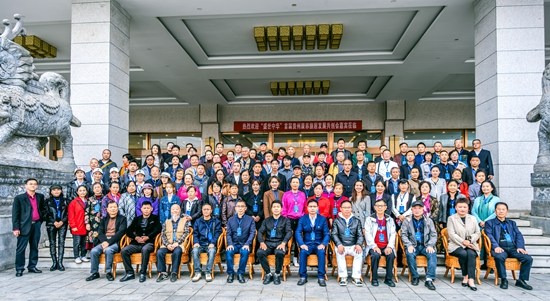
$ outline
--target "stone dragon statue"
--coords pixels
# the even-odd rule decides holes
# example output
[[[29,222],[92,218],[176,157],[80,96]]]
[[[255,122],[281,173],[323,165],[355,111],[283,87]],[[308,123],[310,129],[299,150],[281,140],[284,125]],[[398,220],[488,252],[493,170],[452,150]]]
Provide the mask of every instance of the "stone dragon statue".
[[[81,123],[73,114],[69,103],[70,99],[69,83],[60,75],[52,72],[47,72],[39,76],[34,71],[33,59],[28,51],[12,40],[20,34],[25,36],[26,32],[23,27],[21,15],[15,14],[14,19],[18,22],[13,26],[7,18],[2,21],[6,28],[0,36],[0,146],[4,149],[9,149],[11,144],[17,144],[40,149],[45,145],[49,137],[54,137],[60,142],[63,153],[61,163],[74,166],[73,145],[73,139],[71,133],[71,126],[79,127]],[[39,141],[38,143],[30,141],[27,143],[25,139]],[[12,152],[12,157],[20,155]]]
[[[539,104],[529,112],[526,117],[527,121],[533,123],[540,121],[538,134],[539,144],[539,151],[536,164],[535,165],[535,169],[542,169],[550,171],[550,64],[548,64],[543,72],[542,81],[542,96]]]

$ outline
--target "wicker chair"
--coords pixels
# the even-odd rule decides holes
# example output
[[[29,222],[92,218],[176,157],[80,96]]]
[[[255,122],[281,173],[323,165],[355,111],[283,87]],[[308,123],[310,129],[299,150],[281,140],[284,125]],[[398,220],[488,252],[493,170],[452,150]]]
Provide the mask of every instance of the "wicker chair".
[[[116,278],[116,276],[117,264],[123,262],[122,257],[120,251],[119,252],[115,253],[113,257],[113,261],[112,272],[114,278]],[[99,264],[104,264],[104,271],[106,271],[106,264],[105,266],[106,260],[105,255],[106,254],[102,253],[99,258]],[[125,243],[125,236],[119,241],[120,250],[124,247],[126,246]]]
[[[283,282],[284,280],[286,283],[286,276],[287,272],[291,277],[292,275],[290,268],[291,259],[291,254],[290,250],[293,242],[293,237],[291,237],[287,244],[287,252],[284,257],[282,271]],[[276,260],[276,259],[275,255],[269,255],[268,254],[267,259],[269,266],[275,266]],[[261,280],[264,280],[265,276],[265,272],[262,268],[262,273]]]
[[[454,283],[455,275],[455,269],[460,267],[459,261],[457,257],[450,255],[448,251],[448,233],[447,228],[441,230],[441,235],[443,243],[445,250],[445,261],[446,271],[443,277],[447,277],[449,270],[451,270],[451,283]],[[481,285],[480,274],[480,261],[479,256],[476,259],[476,276],[478,284]],[[478,241],[478,245],[481,247],[482,246],[481,237]]]
[[[330,241],[329,245],[329,249],[332,250],[332,267],[331,276],[334,276],[335,271],[337,268],[337,264],[336,253],[337,249],[333,241]],[[345,257],[346,263],[346,268],[354,267],[353,266],[353,264],[354,256],[350,255],[346,255]],[[364,263],[362,260],[361,265],[361,275]],[[337,275],[337,276],[337,280],[339,283],[340,279],[339,275]],[[361,281],[364,281],[362,276],[360,277]]]
[[[157,262],[156,252],[160,246],[161,242],[160,234],[158,234],[155,239],[154,246],[154,251],[150,254],[149,259],[148,270],[148,274],[149,278],[152,278],[152,264]],[[136,264],[136,274],[139,273],[139,268],[141,264],[142,260],[142,254],[140,253],[135,253],[130,255],[130,259],[132,264]],[[131,243],[132,239],[124,234],[123,240],[125,240],[125,246],[127,246]]]
[[[371,271],[372,267],[371,259],[371,255],[367,255],[366,258],[366,263],[367,267],[366,271],[365,276],[369,276],[369,281],[372,282],[372,275]],[[393,270],[393,277],[395,282],[398,283],[399,281],[397,274],[398,274],[397,261],[397,256],[394,261]],[[379,263],[379,267],[385,267],[386,265],[386,258],[385,256],[381,256]],[[398,252],[398,248],[399,244],[400,236],[397,234],[395,245],[395,249],[396,253]],[[365,243],[366,245],[366,240]]]
[[[309,267],[315,266],[316,267],[319,265],[318,258],[316,254],[312,254],[308,256],[306,262],[306,266]],[[325,254],[325,271],[327,270],[328,258],[328,249],[327,247]],[[328,280],[328,276],[325,272],[325,280],[329,281]]]
[[[189,234],[186,238],[183,243],[183,248],[182,253],[181,262],[178,268],[178,279],[182,278],[181,277],[181,265],[183,264],[187,264],[188,270],[191,271],[190,262],[190,258],[192,257],[190,254],[190,248],[193,237],[193,230],[190,226],[189,230]],[[172,253],[168,252],[165,256],[165,261],[167,266],[167,270],[171,270],[172,260]],[[155,249],[157,250],[159,249],[161,244],[162,244],[162,240],[160,238],[158,247]]]
[[[250,252],[248,258],[247,263],[249,267],[249,278],[253,280],[253,274],[255,274],[254,270],[253,265],[255,261],[255,249],[256,243],[257,229],[253,241],[252,246],[250,246]],[[240,254],[235,252],[234,257],[234,266],[238,266],[240,259]]]
[[[402,252],[402,261],[403,267],[400,276],[404,276],[405,270],[408,270],[408,279],[410,283],[412,280],[412,275],[408,266],[406,255],[406,253],[404,245],[401,239],[401,230],[399,230],[397,234],[397,236],[396,240],[398,243],[398,248],[400,248]],[[418,268],[424,267],[425,272],[426,274],[428,265],[428,260],[426,256],[422,255],[417,255],[416,259],[417,267]]]
[[[489,274],[490,274],[491,270],[495,269],[495,282],[494,280],[495,285],[498,285],[499,278],[496,274],[496,263],[494,258],[492,254],[491,255],[492,246],[491,242],[487,235],[486,235],[484,230],[482,230],[482,235],[485,248],[487,255],[487,270],[484,279],[487,279]],[[522,264],[515,258],[507,258],[505,261],[506,270],[512,270],[513,279],[517,281],[516,270],[520,270]]]
[[[222,228],[222,232],[219,237],[217,243],[217,248],[212,269],[212,271],[211,275],[214,280],[215,268],[217,264],[221,274],[225,273],[221,264],[221,258],[220,253],[222,248],[224,248],[226,232],[226,228]],[[204,266],[207,264],[208,258],[208,254],[206,253],[201,253],[200,256],[200,264]],[[193,277],[195,272],[194,269],[194,264],[192,256],[191,257],[191,262],[190,277],[192,278]],[[192,250],[194,243],[193,238],[192,236],[190,245]]]

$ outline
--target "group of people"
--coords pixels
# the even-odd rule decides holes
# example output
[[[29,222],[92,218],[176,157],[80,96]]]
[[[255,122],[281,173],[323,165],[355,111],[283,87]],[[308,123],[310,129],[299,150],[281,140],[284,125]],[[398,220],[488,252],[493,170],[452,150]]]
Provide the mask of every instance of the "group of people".
[[[29,272],[39,273],[36,264],[38,257],[37,249],[41,222],[46,222],[52,261],[51,271],[63,269],[64,238],[69,230],[73,236],[73,251],[76,264],[91,261],[91,274],[86,280],[97,280],[100,257],[104,254],[108,281],[114,280],[111,270],[115,253],[121,252],[126,274],[120,281],[135,279],[130,258],[132,254],[141,253],[140,282],[146,281],[149,259],[158,239],[157,261],[158,281],[177,280],[182,254],[191,252],[195,271],[193,282],[202,279],[200,253],[207,253],[208,260],[204,268],[206,281],[211,281],[213,264],[220,236],[225,232],[225,256],[229,281],[247,282],[244,275],[250,253],[254,253],[266,274],[263,284],[280,284],[284,256],[292,254],[294,266],[299,266],[299,286],[307,282],[307,257],[316,254],[318,261],[318,284],[325,287],[326,256],[336,256],[340,285],[347,285],[348,277],[345,256],[354,256],[351,278],[354,285],[361,285],[361,266],[368,255],[372,271],[372,286],[378,286],[378,264],[381,256],[386,256],[386,285],[393,287],[393,265],[399,252],[395,242],[401,239],[414,286],[419,283],[415,257],[421,254],[429,258],[425,286],[434,291],[436,253],[443,252],[440,230],[447,228],[449,242],[448,253],[459,258],[465,285],[475,291],[475,260],[484,250],[477,242],[483,228],[492,243],[492,253],[495,258],[502,288],[507,287],[504,260],[508,257],[518,258],[523,264],[517,286],[528,289],[529,272],[532,260],[525,250],[522,236],[514,222],[506,218],[507,205],[496,196],[490,152],[482,149],[480,140],[473,140],[474,151],[468,152],[462,148],[462,139],[455,140],[455,150],[444,151],[440,142],[434,143],[434,153],[426,151],[426,145],[419,143],[415,154],[404,141],[400,146],[400,153],[394,156],[382,145],[380,157],[374,158],[366,149],[366,141],[360,141],[354,154],[345,149],[345,141],[339,138],[336,149],[328,154],[326,142],[321,145],[321,151],[314,156],[306,144],[303,155],[296,159],[294,147],[280,148],[275,154],[262,142],[259,151],[236,145],[235,150],[224,153],[223,144],[218,142],[214,153],[208,145],[202,158],[191,144],[186,145],[187,155],[180,156],[180,146],[168,143],[166,153],[161,153],[161,147],[154,144],[142,167],[130,154],[123,155],[121,169],[111,159],[109,149],[103,151],[101,160],[91,159],[89,172],[75,168],[75,179],[64,187],[53,185],[46,199],[35,191],[39,182],[30,178],[26,183],[27,192],[15,198],[13,208],[13,231],[17,237],[16,276],[22,276],[25,263],[25,249],[30,242]],[[276,262],[273,274],[266,258],[275,254]],[[166,271],[166,258],[169,253],[172,261],[171,272]],[[234,254],[240,254],[237,272],[234,267]],[[186,249],[192,227],[193,246]],[[127,242],[121,250],[121,240],[125,234]]]

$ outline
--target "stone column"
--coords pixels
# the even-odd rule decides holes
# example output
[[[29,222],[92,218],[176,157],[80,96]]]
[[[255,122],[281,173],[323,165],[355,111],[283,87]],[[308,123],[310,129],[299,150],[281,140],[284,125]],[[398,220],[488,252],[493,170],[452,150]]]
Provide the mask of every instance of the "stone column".
[[[519,1],[513,0],[478,0],[474,2],[475,34],[475,75],[476,137],[482,141],[483,148],[491,151],[495,170],[495,182],[500,199],[509,203],[510,209],[529,210],[532,191],[529,179],[537,156],[538,147],[537,136],[537,125],[527,123],[525,117],[527,112],[538,104],[541,94],[540,81],[545,62],[544,21],[544,0]]]
[[[102,150],[108,148],[112,151],[112,160],[120,164],[122,155],[128,151],[129,111],[129,37],[130,16],[120,5],[116,0],[72,0],[71,51],[71,105],[74,113],[82,122],[82,127],[72,129],[74,139],[75,161],[78,166],[87,167],[90,159],[94,157],[101,159]]]
[[[387,100],[386,103],[386,107],[385,136],[385,142],[388,147],[392,153],[392,156],[399,152],[399,145],[400,141],[404,139],[404,131],[405,109],[405,100]]]
[[[219,142],[221,137],[219,132],[218,109],[218,105],[214,104],[205,104],[200,106],[200,118],[199,120],[201,124],[202,140],[203,146],[207,145],[208,138],[214,138],[215,140],[214,145],[211,145],[213,150],[215,151],[215,144]],[[204,154],[204,147],[203,152]]]

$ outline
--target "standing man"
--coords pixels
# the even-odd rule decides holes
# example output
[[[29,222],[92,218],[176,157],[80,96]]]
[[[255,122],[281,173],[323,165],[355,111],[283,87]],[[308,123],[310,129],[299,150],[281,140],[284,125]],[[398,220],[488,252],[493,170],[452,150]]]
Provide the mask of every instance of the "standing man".
[[[126,275],[120,279],[120,282],[124,282],[135,278],[134,272],[131,264],[131,260],[130,256],[135,253],[141,253],[141,265],[139,278],[139,282],[145,282],[149,261],[150,254],[154,251],[154,247],[156,236],[161,232],[162,226],[158,215],[152,215],[153,209],[151,202],[147,201],[144,201],[141,206],[142,215],[134,218],[131,225],[126,231],[126,235],[132,240],[129,245],[128,245],[122,249],[121,254],[126,272]]]
[[[451,176],[455,168],[454,165],[449,162],[449,155],[446,150],[442,150],[440,153],[440,163],[437,165],[439,166],[441,171],[441,175],[440,177],[445,179],[447,182],[451,180]]]
[[[317,214],[318,209],[318,205],[315,199],[309,199],[307,206],[308,214],[300,217],[295,234],[295,238],[300,248],[300,260],[299,271],[300,279],[296,285],[302,286],[307,283],[307,257],[312,254],[316,254],[318,258],[318,284],[322,287],[326,287],[325,275],[326,273],[326,248],[330,240],[330,235],[327,220],[324,216]]]
[[[365,163],[373,160],[373,156],[366,150],[367,146],[367,142],[363,140],[362,140],[358,142],[358,149],[352,157],[352,163],[354,166],[356,165],[358,161],[357,157],[357,153],[360,152],[362,153],[364,158],[362,159],[366,162]]]
[[[506,218],[508,211],[508,206],[505,202],[500,202],[495,205],[496,218],[487,221],[485,225],[485,233],[491,242],[491,253],[494,258],[498,276],[501,280],[500,289],[508,289],[508,282],[506,276],[505,260],[508,258],[516,258],[521,264],[519,279],[516,282],[515,286],[528,290],[532,290],[532,287],[525,282],[529,280],[531,266],[533,261],[532,257],[529,255],[525,249],[524,239],[522,234],[519,230],[515,221]]]
[[[326,143],[321,143],[320,147],[320,151],[318,152],[316,157],[314,159],[313,164],[316,166],[319,161],[319,155],[321,152],[325,155],[325,159],[324,162],[325,162],[327,166],[330,166],[333,162],[333,161],[332,157],[328,155],[328,144]],[[328,170],[328,167],[327,168],[326,166],[325,170]]]
[[[116,163],[110,159],[111,157],[111,151],[108,149],[104,149],[102,153],[102,159],[99,163],[99,168],[103,171],[103,175],[102,179],[103,183],[109,183],[110,181],[110,172],[108,172],[112,169],[110,168],[117,167]]]
[[[305,144],[303,147],[303,152],[302,157],[301,155],[298,159],[300,162],[300,164],[304,164],[303,159],[303,157],[307,154],[311,158],[310,150],[310,146],[309,144]],[[310,162],[311,164],[311,161]]]
[[[425,143],[421,142],[420,141],[417,145],[417,153],[415,157],[415,163],[419,166],[424,163],[425,159],[424,158],[426,151],[426,147]]]
[[[358,180],[358,176],[356,172],[351,171],[352,167],[352,163],[350,159],[346,159],[344,162],[343,167],[343,171],[337,174],[335,180],[335,184],[340,183],[344,186],[344,190],[343,195],[347,197],[348,198],[350,198],[356,181]]]
[[[362,247],[364,240],[362,222],[352,214],[352,203],[348,200],[346,200],[341,203],[340,208],[341,211],[333,223],[332,234],[332,239],[336,248],[336,256],[338,268],[338,275],[340,278],[340,286],[346,286],[348,276],[346,260],[346,255],[351,255],[354,257],[352,269],[352,281],[357,286],[362,286],[361,276],[361,272],[363,257]]]
[[[219,142],[216,145],[216,155],[217,153],[220,157],[220,162],[223,163],[228,159],[226,155],[223,153],[224,149],[224,147],[223,143]]]
[[[389,180],[391,177],[391,171],[394,167],[395,168],[399,169],[397,162],[391,161],[391,153],[389,149],[384,149],[382,153],[382,158],[383,158],[380,162],[376,163],[376,171],[383,179],[385,181]]]
[[[433,146],[434,150],[432,161],[433,163],[438,164],[440,163],[440,155],[443,148],[442,144],[440,141],[436,141]]]
[[[417,286],[419,282],[419,276],[417,270],[416,257],[423,254],[428,260],[428,269],[426,277],[425,286],[432,291],[436,289],[433,283],[435,279],[436,275],[437,258],[436,251],[436,244],[438,236],[432,219],[424,215],[424,203],[421,201],[416,201],[412,203],[412,215],[405,218],[401,227],[402,231],[401,236],[405,249],[407,262],[412,276],[412,285]]]
[[[473,145],[474,149],[470,153],[470,157],[474,155],[478,157],[480,161],[479,168],[482,169],[486,170],[488,174],[488,178],[493,181],[494,173],[493,164],[491,155],[490,151],[482,149],[482,145],[480,140],[478,139],[474,139],[473,141]]]
[[[250,150],[249,148],[245,146],[246,147],[242,147],[241,153],[241,157],[235,161],[242,163],[241,164],[241,172],[245,170],[253,171],[252,170],[252,168],[255,162],[254,159],[250,158]]]
[[[454,140],[454,145],[455,149],[458,153],[458,160],[468,166],[469,152],[463,148],[463,143],[461,138],[458,138]]]
[[[402,142],[399,146],[400,150],[400,153],[395,155],[393,158],[393,161],[397,163],[399,167],[400,167],[407,164],[406,153],[407,155],[408,149],[408,145],[406,142]]]
[[[93,178],[93,173],[94,169],[98,168],[99,166],[99,162],[96,158],[92,158],[90,161],[89,165],[90,167],[90,171],[86,172],[85,175],[87,181],[91,183]]]
[[[15,197],[13,202],[12,213],[12,227],[14,236],[17,238],[16,257],[15,259],[16,277],[21,277],[25,267],[25,252],[28,244],[30,245],[29,262],[27,268],[29,273],[42,273],[42,271],[36,268],[38,260],[38,246],[40,239],[42,218],[40,214],[40,208],[42,208],[44,200],[44,195],[36,192],[38,185],[37,179],[30,178],[25,181],[26,192]]]
[[[263,162],[265,158],[265,154],[267,150],[267,143],[265,142],[261,142],[259,148],[261,150],[257,153],[256,157],[257,161],[263,163]]]
[[[292,237],[292,232],[290,220],[283,216],[281,216],[282,204],[280,201],[276,200],[271,205],[271,211],[272,215],[264,220],[258,232],[258,241],[260,245],[257,251],[257,257],[266,275],[263,284],[266,285],[272,282],[276,285],[281,285],[280,277],[285,255],[287,251],[287,243]],[[275,264],[275,274],[272,274],[266,256],[274,254],[276,259]]]
[[[99,266],[99,256],[104,253],[105,255],[106,277],[108,281],[114,281],[114,278],[111,272],[113,264],[114,254],[120,250],[119,242],[125,233],[127,228],[127,223],[126,218],[118,213],[118,203],[114,201],[108,202],[107,209],[108,214],[106,217],[102,218],[99,227],[97,240],[99,244],[94,247],[90,252],[91,262],[91,275],[85,281],[91,281],[100,278],[98,270]]]
[[[246,281],[243,276],[256,232],[254,219],[246,214],[245,213],[247,207],[245,201],[239,198],[235,206],[237,214],[232,216],[227,223],[226,232],[227,245],[226,252],[227,274],[228,272],[227,283],[232,283],[234,279],[234,253],[240,253],[240,259],[237,272],[237,276],[239,283],[245,283]]]
[[[337,142],[337,149],[331,152],[331,156],[334,162],[338,161],[337,160],[337,154],[341,152],[345,153],[344,154],[344,159],[350,159],[351,161],[351,152],[348,150],[346,150],[344,149],[345,145],[345,141],[343,138],[339,138]]]
[[[164,153],[162,153],[163,161],[165,162],[169,162],[171,161],[172,153],[172,148],[174,145],[174,143],[172,142],[168,142],[166,146],[166,152]]]

